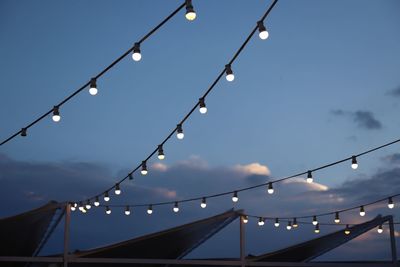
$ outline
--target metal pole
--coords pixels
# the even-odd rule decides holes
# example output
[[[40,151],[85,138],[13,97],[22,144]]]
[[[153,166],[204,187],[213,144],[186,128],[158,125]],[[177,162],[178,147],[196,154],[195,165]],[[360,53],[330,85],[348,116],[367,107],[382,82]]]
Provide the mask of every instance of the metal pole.
[[[243,216],[240,216],[240,251],[240,255],[241,267],[245,267],[245,229],[243,220]]]
[[[396,245],[395,234],[394,229],[393,218],[394,217],[390,216],[389,223],[390,234],[391,248],[392,258],[393,266],[397,267],[397,256]]]
[[[68,267],[68,256],[69,246],[69,229],[70,225],[71,205],[69,202],[65,207],[65,217],[64,236],[64,251],[63,260],[64,264],[63,265],[64,267]]]

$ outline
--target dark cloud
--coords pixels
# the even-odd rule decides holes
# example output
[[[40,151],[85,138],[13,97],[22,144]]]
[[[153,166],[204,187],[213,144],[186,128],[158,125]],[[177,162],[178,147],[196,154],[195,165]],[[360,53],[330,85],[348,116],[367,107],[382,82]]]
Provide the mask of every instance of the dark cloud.
[[[389,95],[396,97],[400,97],[400,86],[388,92]]]
[[[336,116],[343,116],[348,117],[352,119],[354,123],[356,123],[359,128],[369,130],[373,130],[380,129],[382,128],[382,124],[379,120],[375,118],[374,114],[371,111],[359,110],[353,112],[349,111],[345,111],[338,109],[340,110],[335,110],[331,111],[332,114]]]
[[[395,153],[391,155],[389,155],[383,158],[384,161],[389,163],[390,164],[396,165],[400,165],[400,153]]]

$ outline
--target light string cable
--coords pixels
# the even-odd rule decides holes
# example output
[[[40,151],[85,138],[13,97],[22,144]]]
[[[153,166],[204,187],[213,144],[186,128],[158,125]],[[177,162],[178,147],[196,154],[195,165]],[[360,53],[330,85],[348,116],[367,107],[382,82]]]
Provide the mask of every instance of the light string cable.
[[[158,152],[158,158],[161,160],[165,158],[163,146],[174,134],[176,131],[178,139],[184,139],[183,125],[188,118],[193,114],[197,107],[200,107],[200,113],[206,113],[205,99],[214,88],[225,73],[227,81],[233,81],[234,77],[231,66],[246,46],[256,31],[259,30],[259,37],[262,39],[269,34],[265,34],[266,29],[263,23],[266,18],[278,1],[279,0],[274,0],[267,9],[265,13],[257,23],[248,36],[229,62],[225,66],[199,100],[177,125],[155,149],[135,168],[127,174],[127,175],[114,185],[99,194],[84,200],[88,203],[94,202],[97,207],[99,203],[101,195],[107,203],[110,199],[110,191],[114,189],[117,196],[121,193],[121,183],[125,181],[126,179],[133,180],[133,174],[141,168],[141,175],[146,175],[148,173],[147,162],[150,158]],[[187,12],[190,12],[190,7],[186,6]],[[77,205],[75,201],[75,206]]]
[[[288,176],[274,180],[267,181],[267,182],[252,186],[236,189],[232,191],[227,191],[220,193],[209,195],[204,195],[200,197],[196,197],[178,200],[169,201],[153,203],[133,204],[125,204],[101,205],[102,206],[113,207],[127,207],[131,208],[136,207],[157,206],[170,205],[172,204],[179,209],[178,206],[181,203],[197,201],[201,200],[201,207],[204,208],[206,207],[206,200],[211,198],[215,198],[228,195],[232,195],[232,201],[236,203],[239,199],[237,193],[263,187],[267,187],[268,194],[272,194],[275,192],[274,189],[273,184],[287,180],[297,178],[306,174],[307,174],[307,182],[313,182],[312,174],[313,172],[328,168],[346,162],[350,161],[352,169],[358,169],[358,163],[357,158],[395,144],[400,142],[400,138],[395,140],[381,145],[343,159],[312,169]],[[388,198],[388,207],[393,209],[394,205],[392,197],[398,196],[396,195]],[[82,201],[78,203],[71,203],[74,208],[78,207],[78,204],[81,207],[85,205]],[[94,206],[100,206],[100,202],[96,201]],[[297,218],[308,218],[311,216],[303,216]],[[369,204],[370,205],[383,200],[378,200],[378,201]],[[348,211],[347,210],[343,210],[338,212]],[[323,215],[322,213],[317,216]],[[329,213],[325,215],[333,214]],[[108,192],[107,195],[108,198]]]
[[[89,92],[92,96],[97,94],[97,87],[96,83],[97,79],[101,77],[123,59],[129,54],[133,51],[132,58],[136,61],[140,60],[141,56],[140,51],[140,44],[146,40],[158,30],[173,17],[184,7],[187,6],[190,1],[186,1],[186,2],[182,4],[155,27],[146,34],[130,48],[118,58],[100,72],[71,94],[51,109],[23,128],[1,142],[0,145],[1,146],[5,144],[11,140],[19,135],[23,136],[27,136],[27,130],[39,122],[47,116],[53,112],[53,120],[57,123],[60,119],[60,107],[77,95],[79,93],[89,86],[90,86]]]

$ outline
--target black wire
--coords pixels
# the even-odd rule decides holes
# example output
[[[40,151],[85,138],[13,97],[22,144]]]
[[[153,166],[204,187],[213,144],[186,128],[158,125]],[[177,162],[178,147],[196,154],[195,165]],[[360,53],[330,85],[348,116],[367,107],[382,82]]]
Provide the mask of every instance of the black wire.
[[[161,27],[181,10],[185,5],[185,3],[183,3],[160,23],[148,33],[143,37],[142,37],[138,43],[142,43],[144,41],[157,31]],[[122,55],[114,61],[108,66],[95,76],[96,79],[102,76],[124,58],[133,50],[133,46]],[[56,106],[60,107],[87,87],[91,83],[90,80],[62,101]],[[47,116],[53,112],[53,108],[48,111],[35,120],[31,123],[24,128],[28,129],[43,119]],[[8,142],[20,134],[23,130],[19,130],[19,131],[15,133],[0,143],[0,146]]]

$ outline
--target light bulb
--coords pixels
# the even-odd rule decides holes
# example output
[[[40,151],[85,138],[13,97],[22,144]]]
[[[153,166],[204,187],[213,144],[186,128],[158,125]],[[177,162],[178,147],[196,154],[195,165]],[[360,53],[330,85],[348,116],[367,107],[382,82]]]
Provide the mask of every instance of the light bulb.
[[[232,82],[234,79],[235,78],[230,64],[228,64],[225,66],[226,74],[226,79],[227,81]]]
[[[293,218],[293,225],[292,223],[293,228],[297,228],[298,227],[297,218]]]
[[[105,211],[107,215],[111,214],[111,210],[108,205],[107,207],[106,205],[106,211]]]
[[[360,216],[365,216],[366,213],[364,209],[364,206],[361,206],[360,209],[360,213],[359,211]]]
[[[130,216],[131,210],[130,212],[130,207],[128,206],[127,205],[124,213],[126,213],[124,214],[128,216],[129,214]]]
[[[291,221],[288,221],[288,223],[286,227],[287,230],[291,230],[292,229],[292,225]]]
[[[158,159],[161,160],[165,159],[165,155],[163,150],[163,146],[162,145],[158,145]]]
[[[110,199],[108,192],[109,191],[105,192],[104,197],[104,201],[108,202]]]
[[[120,195],[121,193],[121,191],[119,183],[118,182],[115,186],[115,191],[114,191],[116,195]]]
[[[242,220],[244,224],[247,224],[249,220],[248,216],[246,215],[244,216],[242,216]]]
[[[237,203],[239,199],[236,190],[233,194],[232,199],[232,201],[236,203],[236,201]]]
[[[345,234],[348,235],[350,234],[350,229],[348,225],[346,225],[346,227],[344,231]]]
[[[259,21],[258,24],[259,35],[260,39],[265,40],[268,38],[269,34],[264,25],[262,21]]]
[[[59,110],[59,107],[58,106],[54,106],[53,110],[53,114],[52,119],[54,122],[59,122],[61,118]]]
[[[140,45],[139,43],[135,43],[134,46],[133,50],[132,59],[135,61],[140,61],[142,57],[140,51]]]
[[[279,227],[280,223],[279,224],[279,219],[277,218],[276,217],[274,225],[275,227]]]
[[[178,202],[175,202],[173,209],[173,210],[175,213],[179,212],[179,209]]]
[[[178,124],[176,129],[177,133],[177,138],[181,140],[182,139],[184,138],[184,134],[183,132],[182,125],[180,124]]]
[[[358,166],[357,160],[355,156],[352,156],[352,161],[351,168],[355,170],[356,168],[357,170]]]
[[[27,135],[27,128],[22,128],[21,131],[21,135],[22,137],[26,137]]]
[[[318,224],[318,221],[316,216],[313,216],[313,220],[312,223],[314,226]]]
[[[131,173],[128,174],[129,180],[133,180],[133,174]]]
[[[203,114],[207,113],[207,109],[204,98],[200,98],[199,101],[199,106],[200,106],[199,110],[201,114]]]
[[[86,212],[87,214],[87,210],[83,207],[81,211],[81,212],[85,214]]]
[[[77,206],[78,208],[78,204],[76,202],[71,205],[76,208]]]
[[[201,208],[206,208],[207,204],[206,203],[206,198],[203,197],[202,200],[201,205],[200,203]]]
[[[148,172],[147,167],[146,161],[142,161],[142,167],[141,174],[143,175],[147,175]]]
[[[273,194],[274,192],[273,186],[272,182],[269,182],[268,185],[268,189],[267,190],[268,194]]]
[[[93,96],[97,95],[98,91],[96,83],[96,79],[94,78],[93,77],[90,81],[90,84],[89,93]]]
[[[149,205],[148,210],[147,208],[147,212],[150,216],[153,212],[152,205]]]
[[[100,197],[96,197],[94,202],[94,206],[98,207],[100,205],[99,198]]]
[[[266,223],[265,222],[264,218],[260,217],[258,223],[259,226],[262,226]]]
[[[70,207],[71,212],[72,211],[75,211],[76,209],[77,208],[72,205]]]
[[[318,234],[319,233],[320,233],[319,225],[318,223],[315,227],[315,228],[314,232]]]
[[[85,207],[87,210],[91,209],[91,205],[90,200],[88,200],[85,206]]]
[[[379,225],[377,231],[378,233],[382,233],[383,232],[383,228],[382,225]]]
[[[186,12],[185,16],[187,20],[192,21],[196,18],[196,14],[193,7],[192,2],[191,0],[186,0]]]
[[[309,171],[307,173],[307,180],[306,178],[307,183],[312,183],[313,181],[312,173],[313,172]]]
[[[340,223],[339,212],[337,212],[335,213],[335,217],[334,221],[336,224]]]
[[[394,207],[394,203],[392,197],[389,197],[388,202],[388,207],[389,209],[393,209]]]

